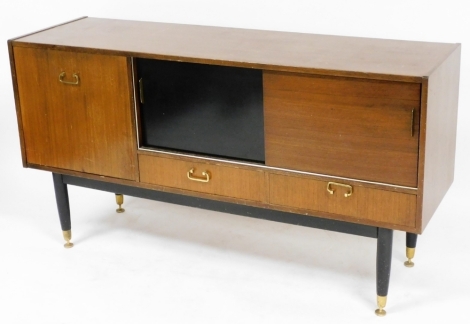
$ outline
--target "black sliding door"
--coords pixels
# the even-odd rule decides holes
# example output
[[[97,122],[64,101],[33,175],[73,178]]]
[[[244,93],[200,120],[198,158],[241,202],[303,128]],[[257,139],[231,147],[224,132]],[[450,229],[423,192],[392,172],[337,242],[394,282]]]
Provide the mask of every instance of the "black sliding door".
[[[264,137],[262,75],[262,70],[147,59],[136,59],[138,82],[135,86],[141,86],[142,102],[140,106],[140,121],[142,136],[142,146],[152,147],[184,152],[264,163]]]

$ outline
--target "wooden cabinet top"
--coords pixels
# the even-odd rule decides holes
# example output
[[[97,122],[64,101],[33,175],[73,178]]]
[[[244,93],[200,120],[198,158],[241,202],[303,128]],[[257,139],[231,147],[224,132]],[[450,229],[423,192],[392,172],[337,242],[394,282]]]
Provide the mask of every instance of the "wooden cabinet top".
[[[57,49],[73,48],[85,52],[114,54],[201,63],[214,64],[296,72],[402,81],[419,82],[430,75],[460,44],[453,44],[391,40],[336,36],[229,28],[120,20],[93,18],[85,17],[13,40],[13,46],[51,47]]]

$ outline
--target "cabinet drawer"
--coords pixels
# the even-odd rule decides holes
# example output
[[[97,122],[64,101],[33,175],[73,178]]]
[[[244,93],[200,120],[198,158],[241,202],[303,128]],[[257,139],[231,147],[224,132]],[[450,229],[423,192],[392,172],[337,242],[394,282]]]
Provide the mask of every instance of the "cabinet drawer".
[[[323,174],[412,187],[417,187],[420,93],[420,84],[397,82],[366,80],[347,78],[320,77],[269,72],[263,72],[266,144],[266,165]]]
[[[155,156],[139,155],[140,181],[146,183],[199,192],[260,202],[264,200],[266,190],[264,172],[260,171],[255,171],[223,166],[201,162],[197,163],[175,159],[158,157]],[[194,170],[192,174],[189,174],[190,170]]]
[[[346,187],[347,182],[330,183],[328,189],[328,182],[298,177],[270,174],[269,179],[270,195],[269,199],[271,204],[291,207],[301,209],[324,212],[353,217],[359,220],[370,220],[395,225],[399,225],[411,227],[415,227],[416,207],[416,196],[411,194],[400,193],[357,186]],[[352,194],[348,197],[344,196],[352,191]],[[332,195],[327,189],[334,190]]]

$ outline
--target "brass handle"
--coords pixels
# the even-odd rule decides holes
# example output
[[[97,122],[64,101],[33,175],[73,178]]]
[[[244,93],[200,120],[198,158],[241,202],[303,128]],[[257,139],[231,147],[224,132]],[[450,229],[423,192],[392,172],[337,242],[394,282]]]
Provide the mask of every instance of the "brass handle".
[[[414,135],[414,107],[411,112],[411,137],[415,136]]]
[[[79,76],[75,73],[71,76],[73,76],[75,81],[73,82],[69,81],[65,81],[64,79],[66,75],[65,71],[59,74],[59,81],[62,83],[72,85],[79,85]]]
[[[334,194],[335,190],[330,187],[333,185],[347,188],[349,189],[347,193],[344,194],[344,197],[350,197],[353,193],[353,187],[350,185],[343,184],[334,182],[328,182],[327,186],[327,190],[330,194]]]
[[[191,168],[187,173],[187,176],[189,180],[201,182],[208,183],[210,180],[210,172],[208,171],[203,171],[202,174],[205,177],[203,178],[197,177],[193,175],[195,171],[195,168]]]
[[[142,104],[144,104],[144,95],[143,84],[143,80],[141,77],[139,80],[139,86],[140,102]]]

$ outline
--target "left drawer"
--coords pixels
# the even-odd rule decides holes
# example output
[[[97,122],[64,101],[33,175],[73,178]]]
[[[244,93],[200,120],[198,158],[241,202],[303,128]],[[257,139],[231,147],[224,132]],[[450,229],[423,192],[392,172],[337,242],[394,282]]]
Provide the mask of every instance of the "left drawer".
[[[203,162],[193,162],[185,160],[144,155],[139,155],[140,181],[146,183],[210,194],[260,202],[264,201],[266,190],[264,172],[224,166]]]
[[[22,128],[25,159],[28,166],[45,166],[131,180],[135,180],[137,176],[137,159],[131,100],[131,89],[129,59],[122,56],[102,55],[38,48],[14,47],[14,57],[19,103],[18,107]]]

